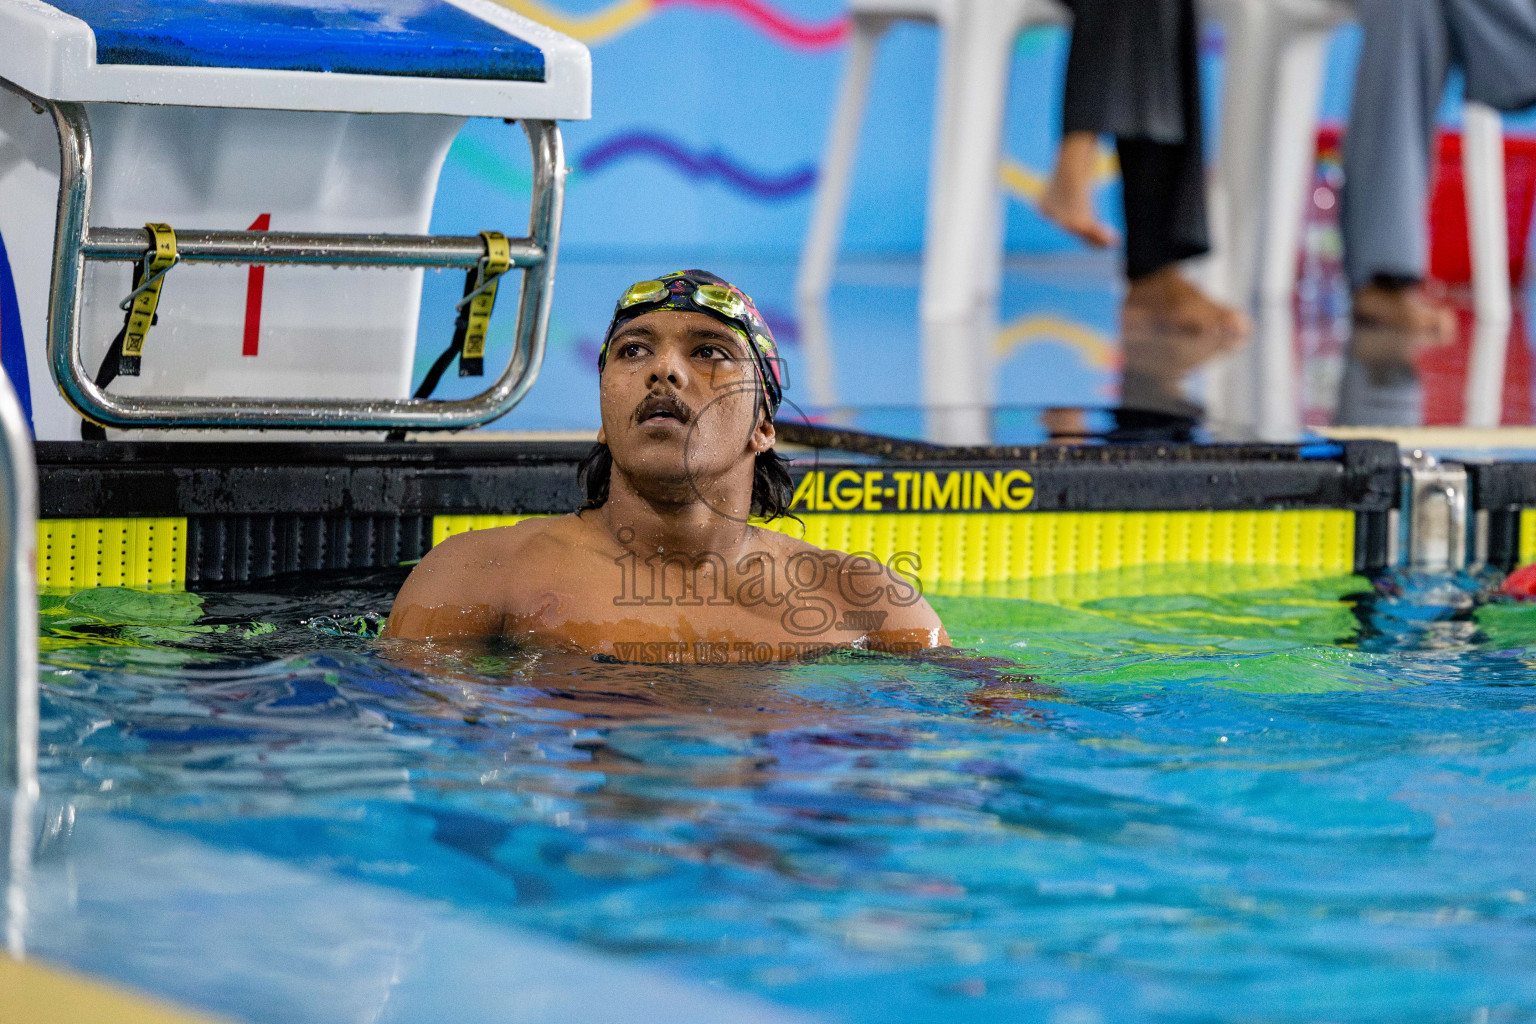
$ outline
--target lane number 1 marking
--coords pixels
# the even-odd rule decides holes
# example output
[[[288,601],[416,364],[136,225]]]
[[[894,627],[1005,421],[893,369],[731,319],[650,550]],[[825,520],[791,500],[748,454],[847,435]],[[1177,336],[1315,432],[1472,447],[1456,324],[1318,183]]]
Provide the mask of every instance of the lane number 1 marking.
[[[255,265],[249,268],[245,314],[242,356],[253,357],[258,355],[261,312],[265,266]],[[248,229],[254,231],[267,231],[270,227],[270,214],[264,213],[258,216]]]

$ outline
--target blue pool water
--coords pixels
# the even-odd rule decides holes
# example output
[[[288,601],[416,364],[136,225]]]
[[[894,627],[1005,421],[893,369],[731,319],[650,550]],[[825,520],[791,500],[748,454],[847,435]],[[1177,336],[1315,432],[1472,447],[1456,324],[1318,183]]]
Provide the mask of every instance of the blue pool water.
[[[986,659],[850,656],[784,669],[642,668],[490,648],[450,652],[372,639],[393,578],[327,578],[273,592],[149,596],[114,590],[44,598],[43,780],[23,931],[30,952],[240,1020],[532,1020],[1127,1021],[1510,1021],[1536,1018],[1536,608],[1489,601],[1473,580],[1299,580],[1272,573],[1172,570],[1053,580],[1005,597],[934,597],[956,640]]]

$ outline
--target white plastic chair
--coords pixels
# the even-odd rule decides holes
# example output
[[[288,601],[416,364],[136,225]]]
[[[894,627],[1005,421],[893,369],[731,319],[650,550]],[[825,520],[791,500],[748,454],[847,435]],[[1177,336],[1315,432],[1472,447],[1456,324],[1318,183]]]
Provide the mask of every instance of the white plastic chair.
[[[1054,0],[850,0],[853,32],[847,69],[831,129],[797,284],[812,401],[828,409],[838,405],[824,308],[838,251],[875,50],[883,31],[898,20],[936,23],[944,34],[928,199],[922,291],[924,403],[930,410],[927,434],[932,440],[971,443],[987,440],[991,330],[1002,265],[1002,211],[997,175],[1009,60],[1017,32],[1034,25],[1067,22],[1071,15]],[[1202,13],[1226,24],[1229,69],[1224,91],[1222,141],[1212,188],[1213,256],[1207,267],[1211,290],[1241,308],[1288,301],[1296,283],[1296,259],[1315,153],[1315,138],[1328,35],[1354,13],[1348,0],[1203,0]],[[1497,400],[1512,306],[1509,286],[1501,124],[1496,111],[1470,103],[1465,111],[1464,152],[1479,334],[1468,376],[1468,415],[1498,422]],[[1295,362],[1279,332],[1267,332],[1246,352],[1212,371],[1207,397],[1213,417],[1270,437],[1294,433],[1294,383],[1274,379]]]
[[[1265,307],[1290,301],[1296,285],[1297,256],[1315,161],[1317,124],[1329,34],[1355,15],[1350,0],[1207,0],[1207,6],[1224,21],[1227,33],[1227,68],[1221,145],[1213,194],[1213,218],[1218,225],[1217,292],[1236,305]],[[1467,378],[1467,425],[1492,426],[1499,422],[1504,354],[1513,313],[1509,274],[1502,124],[1499,114],[1484,104],[1468,103],[1464,109],[1463,154],[1477,330]],[[1249,353],[1213,379],[1209,401],[1213,418],[1250,423],[1261,436],[1288,433],[1288,418],[1265,397],[1283,392],[1272,376],[1295,361],[1291,355],[1264,351],[1265,344],[1291,344],[1276,332],[1259,337]]]
[[[1068,21],[1069,13],[1053,0],[851,0],[852,32],[848,64],[830,132],[812,219],[802,256],[797,288],[813,403],[826,407],[837,405],[824,308],[837,256],[875,50],[886,29],[897,20],[936,23],[942,36],[928,198],[921,294],[923,400],[928,412],[927,436],[948,443],[983,443],[989,438],[990,350],[1003,256],[1003,213],[998,177],[1008,78],[1015,38],[1025,27]]]

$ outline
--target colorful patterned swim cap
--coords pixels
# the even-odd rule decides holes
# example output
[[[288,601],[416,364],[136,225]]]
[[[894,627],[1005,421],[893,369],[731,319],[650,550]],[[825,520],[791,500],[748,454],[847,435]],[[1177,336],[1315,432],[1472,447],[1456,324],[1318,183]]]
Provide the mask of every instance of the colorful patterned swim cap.
[[[630,286],[618,301],[598,358],[599,371],[604,367],[610,340],[624,325],[644,314],[660,310],[672,310],[704,313],[732,328],[743,340],[752,354],[771,416],[776,413],[782,401],[782,379],[777,346],[769,327],[749,296],[720,277],[705,271],[695,269],[676,272]]]

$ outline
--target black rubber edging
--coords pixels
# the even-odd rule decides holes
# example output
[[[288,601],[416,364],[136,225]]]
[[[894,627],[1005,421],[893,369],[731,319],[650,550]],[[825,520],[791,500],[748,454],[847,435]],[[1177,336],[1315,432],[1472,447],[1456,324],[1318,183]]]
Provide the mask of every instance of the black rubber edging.
[[[443,442],[42,442],[37,445],[42,516],[49,518],[173,516],[189,520],[188,582],[254,579],[296,570],[385,567],[419,557],[431,544],[431,517],[443,514],[530,514],[570,512],[582,502],[575,466],[591,447],[587,443],[449,441]],[[924,472],[1026,470],[1035,489],[1030,511],[1145,511],[1333,508],[1357,512],[1356,570],[1368,572],[1386,565],[1387,514],[1398,498],[1398,453],[1394,444],[1362,441],[1333,446],[1221,445],[1046,446],[947,450],[923,445],[922,458],[879,459],[820,449],[797,455],[791,471],[797,483],[808,473],[912,468]]]
[[[1520,548],[1520,512],[1526,508],[1536,508],[1536,463],[1507,462],[1503,463],[1467,463],[1471,506],[1477,514],[1486,514],[1488,535],[1488,565],[1507,571],[1517,566]]]

